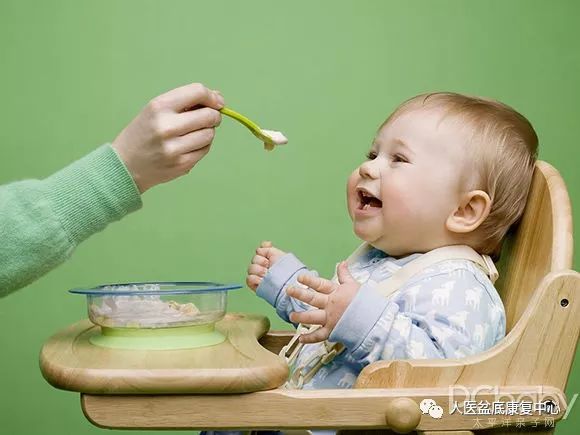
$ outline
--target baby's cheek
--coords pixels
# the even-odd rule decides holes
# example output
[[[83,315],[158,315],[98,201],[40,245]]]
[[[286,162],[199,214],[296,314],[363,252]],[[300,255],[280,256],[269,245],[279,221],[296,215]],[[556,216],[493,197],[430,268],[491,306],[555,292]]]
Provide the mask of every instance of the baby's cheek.
[[[390,185],[383,188],[385,193],[383,196],[383,210],[386,218],[396,220],[406,219],[407,218],[414,214],[414,209],[418,207],[415,203],[416,199],[402,183],[400,184],[391,183]]]
[[[347,181],[347,193],[351,192],[355,192],[354,191],[359,180],[358,171],[356,170],[352,172]]]
[[[354,171],[350,176],[347,181],[346,191],[347,199],[347,205],[349,214],[352,220],[354,215],[353,212],[356,206],[357,202],[357,195],[355,190],[359,179],[357,171]]]
[[[434,173],[429,173],[428,175],[421,184],[421,190],[427,195],[438,195],[438,197],[447,197],[457,192],[460,187],[460,174],[458,168],[448,167],[447,170],[442,169]]]

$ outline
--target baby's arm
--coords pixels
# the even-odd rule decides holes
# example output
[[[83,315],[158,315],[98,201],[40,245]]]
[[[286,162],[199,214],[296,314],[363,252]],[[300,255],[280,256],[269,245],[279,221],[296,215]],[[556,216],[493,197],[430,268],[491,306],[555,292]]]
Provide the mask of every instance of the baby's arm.
[[[289,286],[296,284],[299,275],[307,274],[315,276],[319,276],[317,272],[313,270],[309,270],[300,260],[291,253],[287,253],[281,257],[270,267],[258,286],[256,290],[256,294],[267,301],[275,308],[278,315],[284,320],[297,326],[297,324],[291,321],[289,317],[292,312],[299,312],[311,310],[315,307],[287,295],[286,290]]]
[[[445,272],[411,282],[391,298],[385,298],[369,285],[363,285],[339,321],[329,337],[330,341],[343,343],[350,354],[350,359],[363,367],[377,360],[394,359],[459,358],[485,350],[493,345],[497,336],[505,333],[505,318],[503,308],[492,298],[487,289],[472,272],[466,269],[456,269],[450,273]]]

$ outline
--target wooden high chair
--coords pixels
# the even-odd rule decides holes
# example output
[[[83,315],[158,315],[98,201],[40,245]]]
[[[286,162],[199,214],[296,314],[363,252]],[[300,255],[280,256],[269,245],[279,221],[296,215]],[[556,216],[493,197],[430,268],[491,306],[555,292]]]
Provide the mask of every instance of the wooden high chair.
[[[500,343],[480,354],[461,359],[392,360],[375,362],[361,372],[353,389],[313,390],[287,390],[279,388],[244,394],[167,394],[125,395],[81,394],[82,409],[88,419],[97,426],[109,428],[182,429],[263,429],[340,428],[341,432],[364,433],[380,428],[381,433],[417,431],[429,435],[439,434],[468,435],[486,429],[495,434],[509,433],[516,429],[545,434],[553,433],[555,422],[563,418],[568,408],[564,392],[574,358],[580,327],[580,274],[571,270],[573,249],[571,208],[565,185],[558,172],[549,163],[537,162],[528,203],[522,222],[508,239],[503,249],[498,288],[505,306],[507,318],[507,335]],[[277,354],[292,336],[292,331],[269,331],[260,340],[261,345]],[[435,418],[420,410],[423,399],[432,399],[445,410],[442,418]],[[484,401],[500,403],[493,413],[476,414],[486,409]],[[521,404],[516,414],[512,412],[514,404]]]

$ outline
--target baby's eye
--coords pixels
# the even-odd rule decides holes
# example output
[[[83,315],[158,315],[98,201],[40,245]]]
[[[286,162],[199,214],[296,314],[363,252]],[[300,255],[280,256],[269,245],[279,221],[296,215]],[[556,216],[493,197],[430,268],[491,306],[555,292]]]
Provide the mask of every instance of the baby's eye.
[[[366,158],[369,160],[373,160],[377,157],[377,153],[374,151],[370,151],[366,154]]]
[[[408,160],[403,156],[399,154],[395,154],[394,156],[393,154],[393,162],[397,163],[401,162],[408,163]]]

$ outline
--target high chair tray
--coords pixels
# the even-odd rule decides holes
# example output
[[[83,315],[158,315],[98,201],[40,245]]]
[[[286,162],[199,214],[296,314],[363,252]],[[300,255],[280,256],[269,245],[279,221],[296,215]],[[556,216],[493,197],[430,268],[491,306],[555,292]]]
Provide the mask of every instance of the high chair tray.
[[[100,330],[87,319],[67,327],[50,338],[44,345],[40,354],[40,367],[45,379],[56,388],[84,393],[103,394],[172,394],[195,393],[241,393],[273,389],[284,384],[288,374],[288,368],[283,358],[265,349],[258,343],[258,339],[269,330],[269,320],[265,316],[241,313],[229,313],[214,326],[226,337],[225,341],[216,345],[192,349],[168,350],[131,350],[106,348],[93,345],[89,340],[91,336],[99,334]]]

